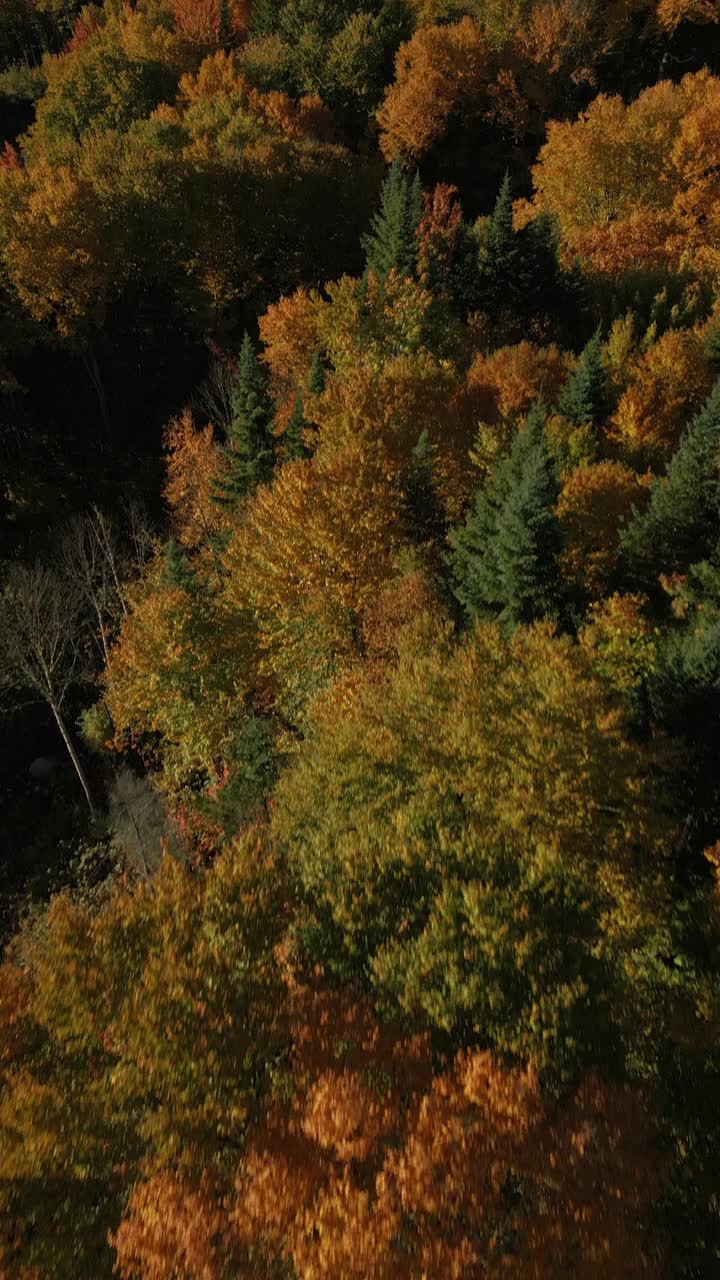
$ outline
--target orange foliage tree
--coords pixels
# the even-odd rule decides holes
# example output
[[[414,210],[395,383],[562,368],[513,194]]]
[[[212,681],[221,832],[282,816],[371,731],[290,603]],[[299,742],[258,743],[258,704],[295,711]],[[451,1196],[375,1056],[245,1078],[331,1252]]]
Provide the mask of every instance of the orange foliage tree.
[[[225,591],[233,609],[248,610],[256,625],[261,669],[279,683],[276,692],[286,708],[297,714],[311,694],[338,667],[358,659],[361,653],[361,618],[380,585],[391,575],[393,550],[399,514],[399,498],[392,468],[379,444],[372,448],[353,442],[333,452],[320,450],[311,461],[285,464],[270,487],[261,488],[247,506],[241,523],[225,555],[229,573]]]
[[[466,16],[453,25],[422,28],[400,49],[396,57],[395,82],[388,90],[377,115],[381,131],[380,142],[383,154],[390,161],[398,152],[408,160],[418,162],[444,134],[452,114],[473,115],[488,107],[483,92],[490,77],[490,51],[487,39],[473,20]]]
[[[629,371],[629,383],[620,400],[609,427],[609,434],[630,456],[651,461],[668,459],[677,447],[684,426],[704,402],[713,384],[713,374],[706,356],[702,336],[694,330],[668,330],[661,338],[633,361]]]
[[[564,531],[564,546],[560,561],[563,572],[592,596],[602,595],[608,590],[617,561],[620,529],[635,507],[641,508],[647,498],[648,490],[635,472],[617,461],[604,461],[572,470],[565,478],[556,509]]]
[[[661,1182],[651,1120],[640,1096],[589,1079],[559,1106],[545,1101],[533,1072],[504,1068],[488,1051],[462,1053],[432,1081],[427,1076],[428,1044],[374,1023],[367,1009],[326,993],[294,994],[291,1026],[302,1010],[304,1024],[294,1043],[294,1102],[272,1108],[241,1167],[231,1222],[244,1246],[260,1241],[280,1260],[289,1260],[299,1280],[316,1280],[329,1275],[388,1280],[511,1275],[536,1280],[561,1276],[614,1277],[620,1268],[629,1278],[656,1275],[663,1259],[643,1229]]]

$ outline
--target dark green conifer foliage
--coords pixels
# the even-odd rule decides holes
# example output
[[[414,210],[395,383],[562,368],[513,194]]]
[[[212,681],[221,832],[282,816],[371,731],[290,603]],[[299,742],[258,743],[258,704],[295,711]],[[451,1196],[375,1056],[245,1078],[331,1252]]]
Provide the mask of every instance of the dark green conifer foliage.
[[[229,778],[214,798],[203,798],[200,808],[214,822],[220,825],[226,838],[230,838],[255,818],[272,790],[278,775],[278,760],[269,723],[265,718],[252,713],[242,722],[228,754],[230,769]]]
[[[312,395],[318,395],[324,390],[325,382],[325,372],[321,352],[317,349],[313,357],[308,377],[307,388],[308,393]]]
[[[302,395],[298,394],[286,430],[283,440],[284,444],[284,461],[297,461],[307,459],[311,453],[304,440],[304,434],[308,426],[304,416]]]
[[[422,215],[422,190],[418,172],[411,181],[403,171],[399,158],[393,160],[383,185],[379,211],[373,216],[370,232],[363,237],[362,243],[366,253],[366,274],[372,272],[381,283],[385,281],[394,268],[403,278],[413,275],[417,262],[417,250],[416,231]]]
[[[558,579],[556,559],[560,544],[559,525],[553,510],[558,490],[555,468],[546,445],[543,428],[544,412],[540,404],[533,407],[522,430],[516,435],[510,455],[497,466],[490,482],[479,494],[464,527],[451,535],[453,590],[470,620],[477,615],[496,617],[511,627],[549,614],[557,603]]]
[[[509,176],[506,172],[487,228],[480,256],[480,283],[485,305],[495,309],[507,304],[509,294],[521,293],[523,285],[522,260],[519,237],[513,226],[512,190]]]
[[[712,555],[720,535],[720,379],[718,379],[703,408],[686,429],[679,447],[667,468],[667,478],[654,481],[649,506],[644,513],[635,515],[624,531],[621,540],[623,559],[631,582],[652,586],[660,572],[684,572],[692,565]]]
[[[599,327],[583,350],[575,367],[559,395],[558,410],[571,424],[578,426],[589,424],[599,425],[608,414],[611,408],[607,374],[602,362],[602,335]]]
[[[446,530],[445,513],[434,482],[432,450],[427,430],[423,430],[413,451],[403,494],[403,510],[408,531],[413,540],[419,543],[438,543],[444,538]]]
[[[716,375],[720,376],[720,320],[708,331],[705,342],[705,351],[708,359]]]
[[[171,537],[166,548],[166,562],[163,577],[166,585],[181,589],[189,593],[195,590],[197,583],[196,575],[189,565],[186,555],[175,539]]]
[[[273,433],[273,407],[267,392],[265,378],[257,359],[251,339],[246,331],[239,358],[237,378],[233,395],[233,417],[226,454],[229,465],[227,474],[219,486],[215,500],[226,507],[234,507],[261,484],[269,481],[273,472],[275,453],[275,439]]]
[[[279,25],[281,13],[284,6],[284,0],[252,0],[250,11],[250,31],[252,35],[267,35],[275,33]]]
[[[223,47],[228,47],[232,41],[232,20],[228,0],[218,0],[219,11],[218,36],[219,44]]]

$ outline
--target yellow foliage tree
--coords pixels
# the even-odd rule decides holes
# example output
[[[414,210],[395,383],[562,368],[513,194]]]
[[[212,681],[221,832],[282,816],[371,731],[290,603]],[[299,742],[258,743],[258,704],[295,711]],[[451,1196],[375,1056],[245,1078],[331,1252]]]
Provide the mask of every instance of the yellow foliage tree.
[[[370,448],[359,443],[349,443],[333,452],[322,450],[310,461],[285,464],[270,487],[261,488],[245,509],[242,522],[227,550],[227,598],[233,610],[248,611],[256,624],[261,669],[276,681],[276,694],[281,705],[292,715],[302,714],[310,696],[338,669],[359,659],[362,649],[362,616],[379,588],[391,576],[400,502],[392,467],[379,443]]]

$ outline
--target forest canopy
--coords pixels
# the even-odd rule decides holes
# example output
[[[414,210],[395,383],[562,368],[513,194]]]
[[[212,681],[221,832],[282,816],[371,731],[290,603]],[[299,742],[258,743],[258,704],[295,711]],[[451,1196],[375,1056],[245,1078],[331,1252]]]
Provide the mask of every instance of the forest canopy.
[[[0,0],[0,1280],[450,1280],[700,1279],[720,1269],[720,11],[706,0]]]

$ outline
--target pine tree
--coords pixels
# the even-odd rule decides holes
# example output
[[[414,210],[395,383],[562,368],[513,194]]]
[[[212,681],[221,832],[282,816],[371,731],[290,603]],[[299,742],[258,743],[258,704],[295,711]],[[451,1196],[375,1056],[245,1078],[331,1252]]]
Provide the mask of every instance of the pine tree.
[[[720,319],[710,329],[706,335],[705,344],[705,351],[709,362],[715,374],[720,376]]]
[[[623,559],[630,582],[652,586],[659,572],[685,572],[690,566],[712,555],[720,537],[720,379],[718,379],[703,408],[686,429],[678,449],[668,466],[666,478],[654,481],[649,506],[645,512],[634,517],[622,534],[621,542]]]
[[[544,411],[539,403],[531,411],[524,426],[515,438],[510,455],[496,467],[491,481],[479,494],[465,526],[451,535],[453,590],[469,617],[494,616],[512,626],[545,615],[557,602],[557,582],[556,559],[559,548],[559,525],[553,510],[558,489],[554,465],[547,448],[543,429]]]
[[[406,524],[411,537],[418,543],[438,543],[444,538],[446,526],[444,511],[434,482],[432,450],[427,430],[423,430],[412,452],[410,465],[404,488],[403,509]]]
[[[305,443],[304,434],[308,426],[304,416],[302,395],[298,394],[283,438],[284,448],[284,461],[297,461],[306,459],[312,454]]]
[[[403,277],[412,276],[416,268],[417,258],[416,231],[422,217],[422,191],[418,173],[411,181],[403,171],[400,161],[397,156],[393,161],[383,185],[379,212],[373,216],[370,233],[363,237],[362,244],[366,254],[366,274],[371,271],[382,284],[394,268]]]
[[[259,36],[274,34],[278,27],[282,10],[284,6],[284,0],[252,0],[250,11],[250,33]]]
[[[558,410],[574,427],[589,424],[599,425],[610,411],[611,406],[607,375],[602,362],[602,335],[599,327],[583,350],[574,369],[558,397]]]
[[[275,439],[273,433],[273,408],[266,389],[265,379],[256,356],[252,341],[246,331],[239,358],[237,379],[232,397],[233,415],[226,455],[229,464],[227,473],[218,487],[215,500],[222,505],[233,508],[244,497],[250,494],[261,484],[269,481],[273,471],[275,451]]]
[[[485,305],[493,309],[507,304],[508,295],[522,293],[521,265],[522,261],[519,237],[513,226],[512,192],[509,174],[506,173],[491,216],[488,223],[480,258],[480,283]]]
[[[315,350],[308,377],[307,386],[308,395],[318,395],[324,390],[325,382],[325,371],[320,350]]]
[[[165,583],[169,586],[181,589],[189,593],[195,589],[197,584],[196,575],[189,565],[186,555],[175,539],[171,537],[166,548],[166,562],[163,577]]]
[[[218,41],[221,47],[226,48],[231,44],[233,35],[232,18],[228,0],[218,0]]]

